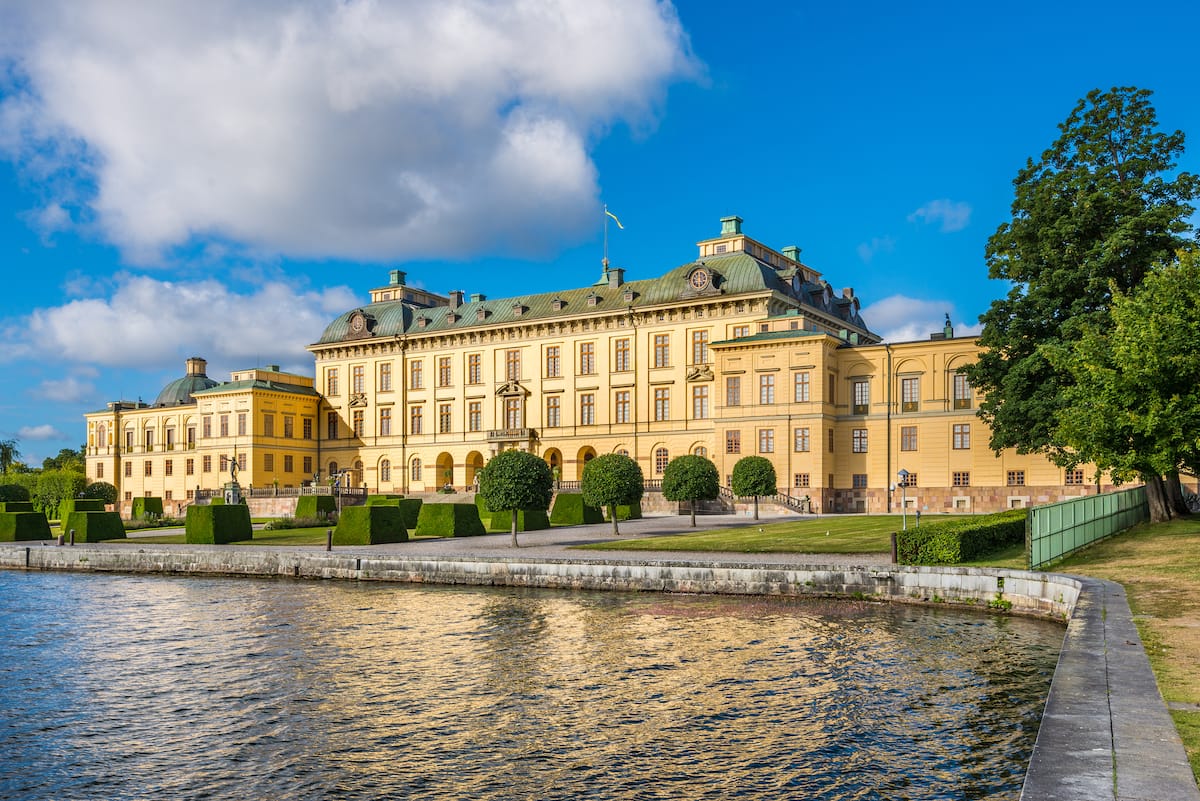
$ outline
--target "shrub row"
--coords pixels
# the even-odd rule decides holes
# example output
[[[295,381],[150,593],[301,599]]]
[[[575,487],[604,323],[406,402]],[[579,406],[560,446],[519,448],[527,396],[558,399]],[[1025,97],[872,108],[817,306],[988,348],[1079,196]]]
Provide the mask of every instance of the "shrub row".
[[[581,493],[559,492],[554,501],[549,520],[552,525],[562,526],[601,523],[605,521],[604,512],[600,508],[586,504]]]
[[[231,505],[192,505],[188,507],[185,526],[185,542],[189,544],[217,544],[252,539],[253,531],[248,507],[242,503]]]
[[[162,497],[135,497],[132,499],[131,512],[131,518],[136,520],[145,519],[148,517],[161,517],[163,513]]]
[[[954,564],[978,559],[1000,549],[1024,542],[1027,511],[1023,510],[1013,510],[989,515],[929,523],[897,533],[897,557],[900,564],[921,565]]]
[[[303,495],[298,498],[294,518],[317,519],[324,519],[336,513],[336,502],[334,497],[330,495]]]
[[[477,507],[473,504],[441,503],[428,503],[420,508],[419,520],[415,530],[415,536],[454,537],[483,535],[487,533],[479,515]]]
[[[403,521],[401,510],[396,506],[377,504],[368,506],[350,506],[342,509],[332,539],[333,545],[370,545],[405,541],[409,538]]]
[[[0,512],[0,541],[21,541],[50,539],[50,530],[48,521],[44,513],[31,511]]]
[[[126,531],[119,514],[115,512],[89,510],[77,511],[68,512],[62,520],[62,530],[65,534],[72,530],[76,531],[75,542],[96,542],[104,540],[121,539],[126,538]]]

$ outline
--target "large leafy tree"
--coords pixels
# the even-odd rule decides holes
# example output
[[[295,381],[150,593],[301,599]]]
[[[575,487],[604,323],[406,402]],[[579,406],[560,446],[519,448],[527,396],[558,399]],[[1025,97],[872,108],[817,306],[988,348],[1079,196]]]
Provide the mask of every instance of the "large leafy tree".
[[[107,504],[115,504],[117,499],[118,491],[113,484],[101,481],[89,483],[82,492],[84,498],[103,500]]]
[[[511,534],[513,547],[519,547],[517,536],[518,510],[547,510],[553,495],[553,481],[549,466],[534,454],[517,450],[506,450],[498,454],[490,460],[480,473],[479,492],[489,509],[495,511],[511,511]]]
[[[684,455],[671,460],[665,468],[662,481],[662,491],[665,499],[672,502],[685,501],[689,502],[691,527],[695,527],[695,503],[700,500],[710,500],[716,498],[719,492],[719,473],[715,465],[705,457],[694,455]]]
[[[735,496],[743,497],[754,496],[754,519],[759,520],[759,497],[765,495],[774,495],[777,491],[777,476],[773,465],[770,460],[759,456],[747,456],[740,459],[734,465],[731,476],[731,490]]]
[[[1173,476],[1182,468],[1193,472],[1200,468],[1200,314],[1200,259],[1191,251],[1178,262],[1150,272],[1141,285],[1130,292],[1113,291],[1110,326],[1086,325],[1079,340],[1069,347],[1047,349],[1046,354],[1054,366],[1067,370],[1075,383],[1066,390],[1055,435],[1081,458],[1111,472],[1117,480],[1141,479],[1147,486],[1152,520],[1166,520],[1173,514],[1163,476]]]
[[[643,474],[639,465],[631,458],[622,454],[605,454],[590,461],[585,465],[581,479],[581,490],[585,504],[607,507],[612,523],[614,535],[619,535],[617,506],[634,504],[641,500],[644,490]]]
[[[33,494],[33,501],[36,508],[46,513],[48,517],[57,517],[63,501],[77,497],[85,488],[87,481],[84,473],[71,470],[44,470],[37,474],[36,488]]]
[[[10,439],[5,440],[0,440],[0,474],[8,472],[10,468],[21,455],[18,448],[19,444],[16,440]]]
[[[1090,92],[1059,127],[1062,134],[1036,162],[1030,159],[1016,177],[1011,221],[1001,225],[987,243],[986,254],[990,277],[1012,282],[1011,291],[982,314],[981,357],[966,371],[970,382],[983,394],[979,415],[991,426],[991,447],[996,451],[1011,447],[1022,453],[1043,452],[1065,465],[1078,462],[1078,455],[1059,437],[1058,417],[1068,403],[1075,374],[1050,360],[1048,353],[1076,341],[1088,325],[1101,329],[1108,325],[1113,291],[1128,292],[1140,284],[1154,264],[1173,264],[1177,250],[1186,244],[1191,200],[1198,195],[1197,179],[1188,173],[1171,174],[1184,148],[1183,132],[1161,133],[1149,91],[1126,87]]]
[[[78,450],[66,448],[60,450],[57,456],[44,459],[42,466],[42,470],[70,470],[81,473],[86,472],[85,446],[81,446]]]

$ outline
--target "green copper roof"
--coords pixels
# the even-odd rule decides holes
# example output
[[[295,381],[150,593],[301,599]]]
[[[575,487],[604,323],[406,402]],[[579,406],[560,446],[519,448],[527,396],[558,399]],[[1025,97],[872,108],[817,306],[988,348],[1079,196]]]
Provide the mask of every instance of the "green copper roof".
[[[784,330],[763,332],[738,338],[713,342],[710,346],[729,344],[740,344],[764,341],[806,338],[821,338],[832,335],[822,332],[804,330]]]
[[[156,407],[186,405],[193,403],[193,395],[217,385],[218,382],[206,376],[207,375],[188,375],[175,380],[166,385],[159,394],[152,405]]]
[[[194,393],[200,395],[219,394],[229,392],[250,390],[255,389],[301,395],[315,396],[318,394],[313,387],[301,385],[259,380],[248,379],[218,384],[206,390]]]
[[[778,273],[775,269],[742,251],[683,264],[658,278],[627,281],[617,287],[601,284],[586,287],[464,303],[454,310],[448,307],[423,308],[395,300],[369,304],[345,312],[329,324],[316,345],[389,338],[407,334],[461,330],[500,324],[619,312],[674,303],[689,297],[708,297],[691,292],[687,278],[697,266],[703,266],[718,277],[716,285],[721,297],[773,291],[837,318],[844,305],[841,298],[829,299],[826,285],[801,285],[798,289],[787,280],[796,270]],[[367,335],[358,340],[350,335],[350,320],[358,311],[367,317]],[[865,326],[854,312],[849,325]]]

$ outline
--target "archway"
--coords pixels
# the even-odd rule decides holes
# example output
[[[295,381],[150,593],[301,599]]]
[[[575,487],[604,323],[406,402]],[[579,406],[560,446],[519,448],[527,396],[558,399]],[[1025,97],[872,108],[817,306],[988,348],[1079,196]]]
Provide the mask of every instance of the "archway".
[[[352,472],[348,477],[348,481],[344,482],[343,486],[349,488],[357,488],[365,486],[364,469],[364,463],[360,460],[356,460],[353,464]]]
[[[595,449],[589,446],[585,446],[578,451],[576,465],[576,480],[581,480],[584,466],[597,456]]]
[[[483,455],[476,451],[472,451],[467,455],[465,463],[465,479],[467,486],[477,490],[477,478],[479,471],[483,469],[485,463]]]
[[[436,464],[437,474],[435,478],[436,485],[439,489],[448,486],[453,487],[454,483],[454,473],[453,475],[454,461],[452,455],[446,452],[442,452],[437,458]]]
[[[386,456],[380,459],[377,468],[377,474],[378,478],[377,485],[377,491],[383,493],[392,491],[392,464],[390,459]]]
[[[562,474],[563,460],[561,452],[556,448],[549,448],[543,455],[544,460],[550,468],[552,476],[557,484],[562,478]]]

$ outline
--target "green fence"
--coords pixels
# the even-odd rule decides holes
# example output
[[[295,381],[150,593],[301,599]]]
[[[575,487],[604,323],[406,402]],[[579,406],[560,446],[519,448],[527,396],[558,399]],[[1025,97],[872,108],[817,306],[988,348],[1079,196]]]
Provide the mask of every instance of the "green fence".
[[[1145,487],[1137,487],[1123,491],[1079,498],[1030,508],[1026,525],[1026,550],[1029,569],[1034,570],[1090,544],[1149,519]]]

